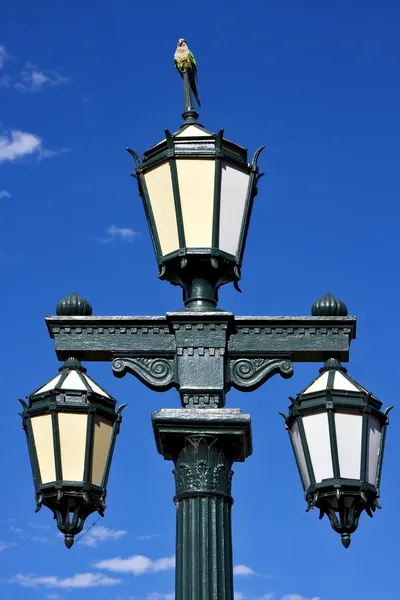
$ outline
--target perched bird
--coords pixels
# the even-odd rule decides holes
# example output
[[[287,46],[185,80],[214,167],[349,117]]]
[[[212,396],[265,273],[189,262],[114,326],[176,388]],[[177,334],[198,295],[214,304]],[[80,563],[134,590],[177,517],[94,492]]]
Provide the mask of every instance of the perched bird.
[[[183,78],[183,72],[186,70],[189,79],[190,87],[196,99],[199,106],[201,106],[196,84],[197,78],[197,69],[195,57],[188,47],[186,40],[181,38],[178,42],[174,57],[175,66]]]

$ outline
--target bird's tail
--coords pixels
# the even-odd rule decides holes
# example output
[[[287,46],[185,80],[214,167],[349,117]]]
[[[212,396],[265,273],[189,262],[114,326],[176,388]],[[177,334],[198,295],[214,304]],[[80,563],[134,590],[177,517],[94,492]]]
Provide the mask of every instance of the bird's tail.
[[[192,71],[190,71],[189,74],[190,87],[197,102],[199,107],[201,107],[201,105],[198,93],[196,84],[195,77]]]

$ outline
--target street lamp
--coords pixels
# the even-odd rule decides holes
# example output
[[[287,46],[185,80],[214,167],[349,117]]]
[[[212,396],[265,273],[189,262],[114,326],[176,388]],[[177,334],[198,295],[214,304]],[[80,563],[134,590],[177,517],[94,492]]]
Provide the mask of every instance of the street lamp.
[[[86,518],[95,511],[104,516],[107,483],[116,437],[119,431],[122,406],[115,412],[116,401],[86,374],[86,370],[77,358],[72,357],[66,360],[56,376],[29,396],[28,403],[20,399],[23,409],[23,427],[26,433],[35,488],[37,513],[43,504],[53,512],[58,528],[64,534],[66,547],[70,549],[74,542],[74,538],[83,528]]]
[[[295,398],[289,408],[289,415],[285,416],[285,426],[289,433],[309,509],[316,507],[320,509],[320,518],[327,514],[333,529],[341,535],[342,543],[347,549],[351,541],[350,535],[357,529],[361,513],[365,510],[370,517],[380,505],[378,501],[386,430],[390,406],[384,413],[380,410],[382,403],[350,377],[345,369],[337,359],[328,359],[320,371],[320,375]]]
[[[23,413],[35,482],[38,505],[45,504],[54,512],[69,548],[89,513],[103,509],[108,474],[122,407],[115,413],[115,400],[89,379],[79,361],[109,361],[115,376],[134,375],[151,390],[164,391],[176,387],[183,408],[163,409],[151,415],[158,453],[174,463],[176,518],[176,600],[198,597],[213,600],[233,600],[233,570],[231,513],[233,464],[252,455],[251,416],[225,406],[227,392],[233,388],[250,393],[276,374],[289,379],[293,374],[293,363],[326,362],[319,377],[294,400],[286,420],[309,507],[320,507],[347,546],[363,509],[369,514],[378,506],[379,488],[388,411],[381,413],[381,403],[347,375],[342,363],[349,360],[350,345],[356,334],[356,317],[349,316],[345,304],[329,293],[313,304],[311,316],[238,316],[217,308],[219,286],[231,282],[237,285],[259,172],[257,167],[258,149],[251,164],[247,164],[247,150],[211,132],[198,123],[187,75],[184,71],[185,121],[179,130],[145,152],[141,161],[133,150],[136,177],[146,213],[161,277],[183,288],[185,308],[159,316],[93,316],[90,304],[75,293],[64,299],[57,306],[56,315],[45,318],[59,361],[65,361],[59,377],[31,395]],[[76,446],[73,426],[78,421],[81,439]]]
[[[257,191],[257,181],[263,175],[258,173],[257,162],[263,146],[255,152],[251,165],[247,161],[247,150],[223,137],[223,130],[216,134],[206,130],[189,111],[184,114],[185,122],[175,134],[165,131],[166,138],[144,153],[142,163],[134,150],[128,149],[137,164],[134,176],[138,182],[139,192],[142,198],[159,267],[159,277],[183,288],[185,306],[192,309],[215,308],[218,300],[217,291],[219,286],[233,281],[236,287],[239,277],[253,201]]]

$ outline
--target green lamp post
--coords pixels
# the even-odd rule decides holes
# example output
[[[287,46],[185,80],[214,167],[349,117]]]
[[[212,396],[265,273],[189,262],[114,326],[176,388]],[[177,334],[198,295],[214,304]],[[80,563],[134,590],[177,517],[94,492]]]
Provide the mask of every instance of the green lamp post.
[[[252,453],[251,419],[238,409],[224,407],[229,389],[252,392],[276,374],[290,379],[296,362],[325,362],[320,377],[293,400],[286,421],[309,507],[317,507],[328,517],[346,547],[364,509],[368,514],[378,506],[379,486],[388,413],[380,412],[381,402],[348,377],[342,363],[349,360],[350,345],[356,334],[356,318],[349,316],[345,304],[329,293],[314,303],[311,316],[238,316],[217,308],[219,287],[231,281],[237,286],[259,173],[257,164],[260,148],[249,165],[246,149],[225,139],[222,132],[213,134],[198,123],[187,75],[184,71],[185,112],[183,126],[144,153],[142,159],[131,149],[136,165],[135,172],[156,254],[160,277],[183,288],[184,308],[161,316],[93,316],[89,303],[75,294],[60,301],[55,316],[45,318],[59,361],[65,361],[60,377],[30,396],[23,415],[33,470],[38,504],[46,504],[54,513],[69,545],[90,512],[103,511],[106,486],[121,410],[115,411],[115,400],[88,378],[79,361],[108,361],[116,377],[132,374],[153,391],[177,389],[183,408],[162,409],[151,416],[158,453],[174,463],[176,518],[176,600],[233,600],[232,526],[231,521],[233,463],[246,460]],[[81,441],[70,458],[64,422],[72,423],[80,416]],[[79,390],[65,387],[71,374],[84,385]],[[95,429],[97,419],[103,420],[99,430]]]

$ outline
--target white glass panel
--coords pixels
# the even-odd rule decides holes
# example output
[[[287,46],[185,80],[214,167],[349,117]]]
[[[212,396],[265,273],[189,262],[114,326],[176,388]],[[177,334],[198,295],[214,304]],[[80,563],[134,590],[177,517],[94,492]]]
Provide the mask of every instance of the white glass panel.
[[[350,381],[340,372],[336,370],[334,377],[333,389],[359,392],[359,388],[357,387]]]
[[[310,415],[303,416],[303,423],[316,481],[318,483],[325,479],[333,478],[333,472],[330,443],[330,439],[327,414],[328,413],[324,412]]]
[[[102,482],[110,445],[112,433],[112,425],[110,421],[100,416],[96,415],[94,421],[94,434],[93,443],[92,466],[91,479],[93,484],[100,486]]]
[[[314,392],[321,391],[327,389],[328,379],[328,372],[326,371],[307,388],[303,391],[303,394],[306,394]]]
[[[293,443],[295,450],[297,459],[301,472],[304,485],[306,489],[310,486],[310,480],[307,468],[306,460],[303,448],[301,441],[298,423],[294,422],[290,432]]]
[[[175,208],[173,193],[171,176],[169,163],[165,163],[148,171],[144,176],[150,199],[152,209],[161,246],[162,254],[165,255],[178,249],[179,247]]]
[[[51,415],[41,415],[43,416],[32,417],[31,421],[34,439],[39,466],[40,474],[42,483],[48,483],[56,480],[54,452],[53,438],[52,419]]]
[[[182,132],[176,134],[175,137],[179,138],[180,137],[211,137],[211,134],[208,133],[202,129],[197,126],[193,125],[191,125],[183,130]]]
[[[369,483],[376,485],[377,481],[377,469],[380,449],[382,430],[382,426],[379,420],[373,415],[369,415],[369,445],[367,463],[367,478]]]
[[[93,391],[105,397],[110,398],[110,396],[96,384],[96,382],[87,375],[85,374],[83,374],[88,383],[89,387],[91,387]]]
[[[59,373],[58,375],[51,380],[51,381],[46,384],[41,388],[34,393],[33,395],[37,395],[45,392],[49,390],[53,390],[59,380],[61,375]]]
[[[337,443],[340,472],[340,476],[344,478],[356,479],[360,479],[361,457],[362,418],[361,414],[348,413],[344,412],[335,412],[335,422]]]
[[[232,166],[223,161],[222,166],[221,189],[220,221],[219,238],[219,245],[220,249],[235,256],[237,251],[242,224],[249,181],[249,174],[243,170]]]
[[[214,198],[215,161],[207,159],[200,160],[194,159],[177,159],[176,162],[182,211],[182,217],[184,226],[186,246],[189,248],[210,248],[212,241],[212,233]]]
[[[72,369],[69,373],[64,381],[61,386],[61,389],[66,390],[75,390],[86,391],[87,389],[84,383],[76,371]]]
[[[65,413],[58,413],[60,444],[62,471],[63,480],[74,481],[82,481],[84,469],[87,428],[87,414]]]

